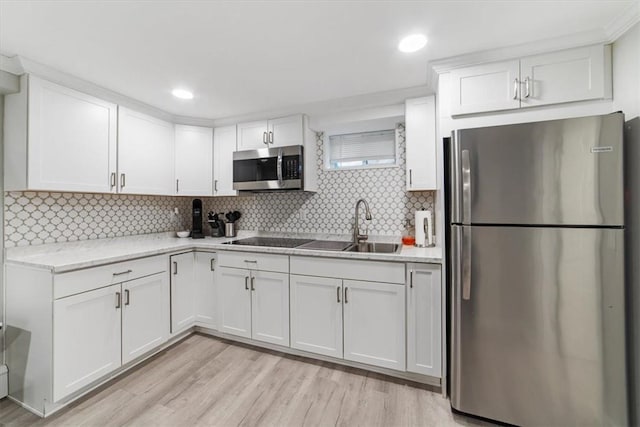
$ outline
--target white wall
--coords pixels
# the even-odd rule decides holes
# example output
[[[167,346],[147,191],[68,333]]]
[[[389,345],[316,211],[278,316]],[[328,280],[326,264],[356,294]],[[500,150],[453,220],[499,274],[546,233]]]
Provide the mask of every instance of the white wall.
[[[640,116],[640,23],[638,23],[614,42],[612,51],[613,61],[613,86],[614,106],[615,110],[622,110],[625,114],[627,120]]]

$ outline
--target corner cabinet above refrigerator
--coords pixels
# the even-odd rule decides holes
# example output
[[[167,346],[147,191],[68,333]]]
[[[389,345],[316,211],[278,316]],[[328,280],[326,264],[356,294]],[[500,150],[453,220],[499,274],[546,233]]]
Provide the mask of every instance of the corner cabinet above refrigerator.
[[[623,113],[608,115],[455,131],[448,152],[450,170],[447,179],[450,190],[449,236],[451,283],[451,406],[459,411],[516,425],[541,425],[620,426],[628,424],[626,381],[623,183]]]

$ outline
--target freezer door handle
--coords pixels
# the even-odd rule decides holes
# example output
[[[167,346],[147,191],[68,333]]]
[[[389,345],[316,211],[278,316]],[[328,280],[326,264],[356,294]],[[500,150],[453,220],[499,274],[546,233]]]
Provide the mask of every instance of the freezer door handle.
[[[462,300],[470,300],[471,296],[471,227],[463,226],[462,229],[462,241],[461,268],[462,290]]]
[[[469,150],[462,150],[461,155],[462,189],[462,222],[466,224],[471,224],[471,178],[470,161]]]

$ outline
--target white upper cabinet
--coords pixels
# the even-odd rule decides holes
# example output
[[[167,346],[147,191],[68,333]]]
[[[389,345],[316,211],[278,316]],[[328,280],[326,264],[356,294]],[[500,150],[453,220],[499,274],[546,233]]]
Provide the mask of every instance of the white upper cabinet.
[[[268,132],[267,134],[268,123],[266,120],[256,121],[237,124],[237,150],[240,151],[264,148],[268,146]]]
[[[213,157],[214,161],[214,196],[233,196],[237,195],[237,191],[233,189],[233,152],[236,151],[236,125],[231,126],[221,127],[214,129],[214,153]]]
[[[298,114],[281,118],[243,123],[237,124],[237,147],[238,151],[248,150],[269,147],[277,147],[295,145],[304,145],[304,119],[302,114]]]
[[[118,178],[119,192],[127,194],[147,194],[170,195],[175,194],[174,165],[174,125],[150,116],[121,107],[119,107],[118,146]]]
[[[611,65],[608,61],[608,56],[602,46],[593,46],[583,48],[545,54],[525,58],[520,61],[521,73],[521,106],[526,107],[592,99],[601,99],[611,97],[611,91],[610,76],[605,75],[610,72]]]
[[[213,196],[213,129],[204,127],[175,125],[175,169],[176,189],[175,194],[189,196]]]
[[[425,97],[407,100],[405,104],[405,120],[406,174],[407,191],[437,190],[437,161],[436,128],[435,96]]]
[[[519,79],[520,65],[518,60],[506,61],[464,68],[451,71],[451,80],[452,84],[450,106],[452,115],[466,114],[478,112],[504,110],[520,107],[519,92]]]
[[[268,121],[268,139],[270,147],[288,146],[295,145],[304,145],[304,140],[303,115],[294,115],[276,119],[272,119]]]
[[[48,190],[109,193],[115,191],[117,124],[117,109],[116,105],[68,88],[31,76],[24,75],[21,80],[22,92],[6,96],[5,127],[5,190]]]
[[[450,111],[452,116],[475,113],[495,111],[588,100],[610,98],[612,89],[611,82],[611,54],[609,46],[596,45],[580,48],[570,49],[511,60],[455,69],[450,72]]]

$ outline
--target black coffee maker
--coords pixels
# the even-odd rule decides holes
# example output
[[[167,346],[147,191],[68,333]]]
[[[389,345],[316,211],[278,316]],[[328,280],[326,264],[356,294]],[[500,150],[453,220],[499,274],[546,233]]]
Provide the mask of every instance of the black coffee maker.
[[[192,224],[191,237],[194,239],[204,238],[203,227],[203,218],[202,201],[199,199],[194,199],[192,203]]]

